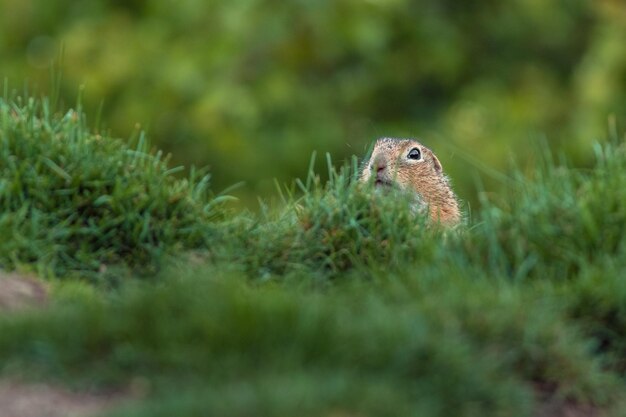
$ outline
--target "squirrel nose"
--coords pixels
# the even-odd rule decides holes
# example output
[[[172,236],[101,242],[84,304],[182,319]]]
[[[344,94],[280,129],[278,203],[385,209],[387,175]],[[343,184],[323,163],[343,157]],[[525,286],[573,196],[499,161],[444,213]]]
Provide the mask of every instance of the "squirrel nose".
[[[387,166],[386,162],[384,158],[376,157],[378,158],[375,158],[371,166],[371,169],[377,173],[379,173],[385,170]]]

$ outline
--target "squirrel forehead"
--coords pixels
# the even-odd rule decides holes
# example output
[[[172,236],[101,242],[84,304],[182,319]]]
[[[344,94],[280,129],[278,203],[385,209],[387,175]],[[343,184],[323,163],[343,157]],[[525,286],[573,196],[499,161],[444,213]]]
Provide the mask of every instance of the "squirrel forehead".
[[[398,152],[410,148],[418,147],[424,149],[426,149],[421,143],[416,140],[412,139],[396,138],[381,138],[376,141],[374,148],[375,150],[394,151]]]

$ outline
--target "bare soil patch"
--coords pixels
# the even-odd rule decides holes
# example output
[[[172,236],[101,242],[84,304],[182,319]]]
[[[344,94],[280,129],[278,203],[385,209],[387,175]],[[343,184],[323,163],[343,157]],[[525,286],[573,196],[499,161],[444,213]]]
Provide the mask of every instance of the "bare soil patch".
[[[0,381],[0,417],[88,417],[95,416],[116,405],[120,402],[120,395],[113,395],[78,393],[45,384],[28,384],[11,381]]]
[[[13,311],[28,307],[40,307],[46,305],[48,298],[48,288],[44,283],[34,278],[14,273],[7,273],[0,271],[0,313],[3,311]]]
[[[584,404],[574,401],[568,399],[562,398],[555,394],[555,388],[546,384],[537,383],[535,387],[535,391],[539,404],[534,416],[537,417],[603,417],[607,415],[605,411],[591,404]]]
[[[578,404],[570,402],[556,401],[550,401],[540,405],[538,412],[536,413],[536,417],[601,417],[605,416],[605,413],[595,407],[590,405]]]

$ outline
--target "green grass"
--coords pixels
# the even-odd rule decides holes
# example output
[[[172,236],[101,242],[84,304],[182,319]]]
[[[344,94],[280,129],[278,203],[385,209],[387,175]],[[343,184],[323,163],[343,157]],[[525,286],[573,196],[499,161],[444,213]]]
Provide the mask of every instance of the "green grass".
[[[208,188],[208,177],[195,170],[185,179],[177,179],[172,175],[180,169],[168,167],[168,159],[159,152],[149,152],[143,136],[133,141],[137,144],[131,148],[123,141],[88,132],[82,112],[70,110],[65,114],[51,114],[48,102],[32,99],[12,101],[0,98],[0,236],[0,266],[11,268],[21,264],[37,265],[38,271],[62,277],[73,273],[100,277],[92,272],[103,271],[110,265],[125,265],[138,270],[154,271],[160,258],[174,248],[205,247],[211,221],[219,215],[217,206],[221,200],[212,198]]]
[[[283,203],[255,214],[229,212],[208,190],[206,177],[176,178],[160,154],[146,151],[145,143],[131,149],[121,141],[88,133],[81,113],[49,114],[45,102],[0,100],[1,115],[0,258],[3,268],[23,267],[46,273],[53,286],[52,304],[45,309],[0,316],[0,371],[7,375],[57,381],[82,389],[142,387],[143,396],[127,407],[111,412],[115,416],[292,416],[532,416],[540,406],[540,394],[576,404],[593,405],[609,415],[620,415],[626,372],[626,233],[626,152],[618,139],[594,148],[595,167],[584,172],[547,159],[528,177],[514,176],[509,193],[494,202],[485,201],[464,227],[451,231],[435,227],[408,211],[406,196],[376,193],[355,181],[356,162],[330,174],[330,181],[323,184],[315,174],[283,191]]]
[[[426,284],[413,274],[388,277],[389,282],[351,284],[317,292],[292,286],[252,287],[240,277],[200,270],[175,279],[164,277],[160,284],[133,285],[120,294],[85,298],[59,294],[59,305],[47,312],[1,322],[0,356],[12,358],[9,370],[33,371],[41,376],[67,379],[78,386],[95,383],[122,387],[131,377],[149,379],[156,399],[182,407],[202,406],[219,414],[231,408],[234,416],[240,404],[214,404],[213,398],[244,382],[254,398],[246,410],[251,413],[261,402],[275,402],[278,410],[268,409],[267,415],[280,415],[279,409],[286,406],[287,416],[302,411],[291,396],[311,396],[310,415],[319,415],[334,407],[369,413],[371,404],[361,405],[358,399],[366,395],[380,396],[377,415],[405,410],[410,415],[498,415],[522,415],[531,408],[533,384],[541,382],[558,388],[561,395],[604,404],[616,399],[620,388],[616,377],[603,372],[598,361],[588,354],[585,338],[546,300],[534,300],[522,290],[494,291],[488,280],[466,281],[462,271],[445,270],[446,284],[437,280]],[[215,388],[199,398],[179,399],[178,394],[168,395],[173,383],[193,391],[207,385]],[[278,380],[278,387],[263,389]]]

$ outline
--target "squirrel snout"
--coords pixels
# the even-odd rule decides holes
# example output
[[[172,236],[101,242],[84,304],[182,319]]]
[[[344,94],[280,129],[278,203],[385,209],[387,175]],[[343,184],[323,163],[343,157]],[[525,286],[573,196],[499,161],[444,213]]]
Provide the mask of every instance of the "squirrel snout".
[[[370,167],[371,171],[377,173],[377,174],[382,172],[383,171],[387,168],[387,163],[384,157],[381,157],[379,154],[378,156],[374,158],[372,162]]]

